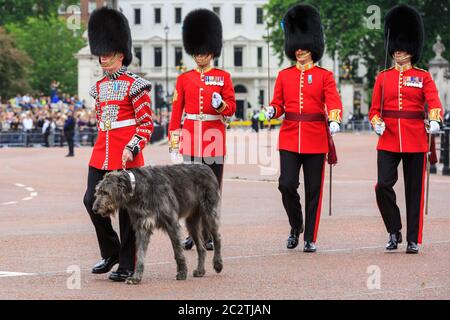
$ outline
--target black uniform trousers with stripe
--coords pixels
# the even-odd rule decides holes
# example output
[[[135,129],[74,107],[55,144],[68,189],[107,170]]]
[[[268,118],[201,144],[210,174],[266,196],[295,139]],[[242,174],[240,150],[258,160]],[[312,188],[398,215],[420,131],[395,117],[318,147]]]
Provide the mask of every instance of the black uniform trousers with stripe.
[[[399,232],[402,228],[400,210],[396,202],[396,194],[394,190],[394,186],[398,179],[398,167],[401,161],[403,164],[403,168],[405,191],[407,226],[407,242],[422,243],[423,214],[424,198],[424,187],[426,168],[426,153],[398,153],[379,150],[377,159],[378,175],[377,184],[375,188],[376,194],[376,200],[388,233],[394,233]]]
[[[304,240],[314,242],[316,241],[320,217],[322,202],[322,195],[325,163],[326,154],[300,154],[284,150],[280,150],[280,167],[281,173],[279,179],[279,189],[282,195],[282,199],[283,205],[287,213],[291,228],[300,229],[303,224],[303,219],[302,210],[298,188],[300,184],[300,180],[299,176],[301,167],[303,166],[305,193],[305,209]]]
[[[103,217],[93,212],[93,206],[95,199],[95,188],[99,182],[103,179],[104,175],[110,171],[101,170],[93,167],[89,167],[87,189],[84,198],[84,204],[90,216],[91,220],[94,225],[97,237],[101,255],[104,259],[115,256],[119,256],[119,268],[131,270],[134,270],[135,264],[135,234],[132,228],[127,211],[123,209],[119,209],[119,217],[120,239],[112,226],[111,219],[108,217]]]

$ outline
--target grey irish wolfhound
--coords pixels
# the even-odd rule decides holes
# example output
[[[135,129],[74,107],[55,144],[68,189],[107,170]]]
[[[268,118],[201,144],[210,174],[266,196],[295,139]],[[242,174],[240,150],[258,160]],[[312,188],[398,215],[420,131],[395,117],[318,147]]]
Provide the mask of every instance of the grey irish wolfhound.
[[[144,265],[144,260],[151,236],[155,228],[165,230],[170,238],[174,252],[177,266],[176,280],[185,280],[187,276],[187,266],[181,243],[181,235],[179,219],[185,218],[186,227],[196,246],[198,257],[198,267],[193,273],[193,277],[202,277],[205,273],[204,263],[205,265],[206,250],[203,243],[202,235],[205,231],[211,235],[215,246],[213,261],[213,266],[216,272],[220,273],[223,267],[221,255],[221,241],[219,231],[219,220],[220,194],[218,182],[212,171],[208,166],[201,164],[178,164],[180,165],[146,167],[130,169],[135,179],[135,187],[133,185],[130,174],[124,171],[117,171],[106,174],[104,178],[96,187],[95,200],[93,207],[94,212],[103,216],[111,216],[120,208],[127,209],[131,223],[136,235],[136,263],[134,274],[125,282],[129,284],[137,284],[142,280]]]

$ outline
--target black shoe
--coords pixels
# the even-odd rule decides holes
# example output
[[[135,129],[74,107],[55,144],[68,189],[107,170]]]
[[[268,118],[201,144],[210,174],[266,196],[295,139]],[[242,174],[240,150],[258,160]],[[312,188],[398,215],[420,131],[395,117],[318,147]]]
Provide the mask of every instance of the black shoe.
[[[406,253],[411,254],[417,254],[419,252],[419,248],[417,244],[418,243],[412,242],[408,242],[407,249],[406,248]]]
[[[191,237],[187,237],[183,242],[182,240],[182,245],[184,249],[185,250],[189,250],[193,248],[194,243]]]
[[[402,236],[401,232],[397,232],[389,235],[389,241],[387,245],[386,246],[386,250],[391,251],[391,250],[395,250],[398,248],[398,244],[402,243]]]
[[[295,249],[298,245],[299,241],[298,241],[300,233],[301,233],[303,228],[300,229],[292,228],[289,236],[287,240],[287,249]]]
[[[104,259],[101,260],[94,265],[91,272],[95,274],[103,274],[109,272],[112,268],[113,266],[119,262],[119,260],[118,256],[114,256],[116,257],[111,257]]]
[[[316,247],[314,242],[309,241],[305,241],[304,243],[304,247],[303,251],[305,252],[312,253],[316,252]]]
[[[133,275],[134,271],[135,270],[124,269],[119,267],[117,270],[111,273],[110,272],[109,279],[116,282],[125,282],[127,278],[131,277]]]
[[[74,157],[74,154],[69,154],[64,157]]]
[[[215,250],[214,249],[214,245],[213,240],[209,239],[209,240],[205,242],[205,246],[206,250],[211,251]]]

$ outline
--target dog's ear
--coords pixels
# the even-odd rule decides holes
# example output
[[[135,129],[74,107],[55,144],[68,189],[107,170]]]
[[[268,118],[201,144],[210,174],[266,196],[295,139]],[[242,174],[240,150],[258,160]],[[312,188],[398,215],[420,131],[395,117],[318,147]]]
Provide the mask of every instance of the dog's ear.
[[[120,190],[126,195],[130,194],[132,191],[132,187],[130,177],[127,172],[123,171],[119,171],[117,174],[117,185]]]

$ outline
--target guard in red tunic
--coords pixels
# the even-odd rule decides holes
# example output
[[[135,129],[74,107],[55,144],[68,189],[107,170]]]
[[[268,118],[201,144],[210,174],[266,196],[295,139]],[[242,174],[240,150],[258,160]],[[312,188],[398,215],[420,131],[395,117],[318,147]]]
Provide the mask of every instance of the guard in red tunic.
[[[89,163],[88,186],[84,199],[84,203],[94,225],[99,243],[102,260],[95,265],[91,272],[98,274],[109,272],[115,264],[119,263],[118,269],[110,274],[109,278],[114,281],[124,281],[133,273],[135,261],[135,239],[127,213],[124,209],[119,210],[120,240],[112,227],[110,218],[106,218],[94,213],[92,208],[95,198],[95,187],[108,171],[144,166],[142,150],[149,141],[153,129],[152,114],[150,102],[150,96],[151,84],[146,80],[128,71],[127,67],[131,62],[132,58],[131,45],[131,36],[128,22],[123,14],[113,9],[102,8],[93,12],[89,21],[88,30],[90,48],[93,55],[99,56],[99,61],[104,71],[104,75],[91,89],[90,94],[95,100],[95,106],[98,130],[98,137]]]
[[[428,145],[427,126],[429,134],[439,133],[443,112],[436,86],[429,72],[417,68],[413,65],[420,60],[423,44],[424,35],[422,17],[413,7],[405,5],[399,5],[392,8],[385,17],[385,39],[389,55],[395,60],[395,66],[380,73],[376,79],[369,116],[376,133],[380,136],[378,143],[378,180],[375,188],[377,203],[389,235],[389,241],[386,250],[395,250],[402,241],[401,231],[402,227],[400,211],[396,203],[396,195],[393,188],[398,179],[397,167],[403,161],[403,168],[406,198],[407,232],[407,253],[418,253],[418,246],[422,241],[424,193]]]
[[[322,57],[324,50],[324,40],[321,22],[318,10],[309,5],[302,4],[292,7],[286,14],[282,23],[285,35],[285,53],[291,60],[296,61],[296,65],[281,71],[276,81],[273,99],[270,106],[266,110],[266,118],[274,118],[285,117],[280,130],[279,138],[280,164],[281,174],[279,180],[279,189],[282,195],[283,204],[288,216],[291,230],[287,243],[287,249],[294,249],[298,244],[299,234],[304,231],[304,252],[316,252],[315,245],[321,212],[322,196],[326,159],[326,154],[331,151],[329,146],[331,135],[339,132],[342,112],[342,105],[332,72],[315,65]],[[299,173],[303,165],[305,189],[305,226],[304,228],[300,197],[297,190],[299,186]]]
[[[213,171],[221,186],[223,173],[224,159],[226,152],[226,118],[234,115],[236,107],[234,90],[230,74],[225,71],[211,67],[211,61],[220,56],[222,47],[222,26],[219,17],[212,11],[205,9],[200,9],[190,12],[185,18],[183,24],[183,44],[186,52],[193,57],[197,65],[196,69],[185,72],[177,78],[173,99],[172,112],[169,128],[170,148],[172,154],[181,153],[186,163],[198,162],[207,164]],[[188,238],[183,244],[186,250],[192,248],[193,244],[192,238]],[[212,250],[212,241],[207,241],[206,245],[207,249]]]

